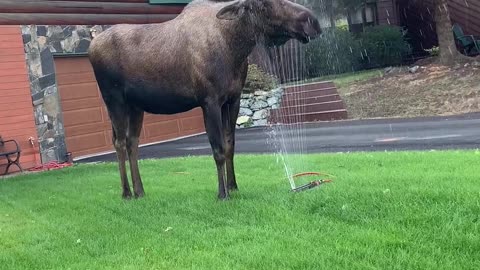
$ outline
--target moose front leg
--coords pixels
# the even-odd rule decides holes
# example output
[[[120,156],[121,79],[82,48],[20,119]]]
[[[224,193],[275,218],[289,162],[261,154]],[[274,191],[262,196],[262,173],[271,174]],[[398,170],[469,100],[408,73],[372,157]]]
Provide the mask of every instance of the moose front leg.
[[[226,186],[225,179],[226,181],[225,168],[225,144],[223,132],[222,115],[221,107],[217,104],[207,104],[204,106],[202,106],[206,130],[212,149],[214,158],[216,163],[218,179],[218,198],[223,200],[228,198],[229,195]]]
[[[238,190],[235,173],[234,166],[235,137],[236,123],[239,111],[240,105],[240,97],[239,97],[229,103],[226,103],[222,108],[222,114],[224,131],[225,149],[226,164],[227,182],[227,190]]]

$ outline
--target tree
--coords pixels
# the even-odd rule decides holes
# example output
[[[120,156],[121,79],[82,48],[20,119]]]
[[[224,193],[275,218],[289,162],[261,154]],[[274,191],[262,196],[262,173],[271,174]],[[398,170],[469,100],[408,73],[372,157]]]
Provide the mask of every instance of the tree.
[[[336,26],[335,19],[335,11],[334,0],[324,0],[326,12],[328,16],[330,21],[330,25],[332,28]]]
[[[439,58],[441,63],[445,65],[450,65],[454,63],[457,59],[461,58],[461,57],[456,48],[454,37],[453,38],[452,25],[448,10],[448,4],[447,0],[434,0],[435,7],[434,18],[436,25],[436,29],[439,45]]]

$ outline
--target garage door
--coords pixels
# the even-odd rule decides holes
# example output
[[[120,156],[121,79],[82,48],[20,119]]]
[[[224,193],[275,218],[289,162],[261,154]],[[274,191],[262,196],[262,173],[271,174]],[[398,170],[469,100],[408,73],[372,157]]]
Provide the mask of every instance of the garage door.
[[[100,94],[91,65],[87,57],[70,57],[68,58],[55,58],[57,80],[62,106],[67,148],[73,154],[74,158],[96,154],[113,150],[111,139],[111,126],[107,111]],[[140,143],[143,144],[163,141],[200,133],[204,131],[204,127],[202,113],[200,107],[187,112],[173,115],[161,115],[145,114]]]

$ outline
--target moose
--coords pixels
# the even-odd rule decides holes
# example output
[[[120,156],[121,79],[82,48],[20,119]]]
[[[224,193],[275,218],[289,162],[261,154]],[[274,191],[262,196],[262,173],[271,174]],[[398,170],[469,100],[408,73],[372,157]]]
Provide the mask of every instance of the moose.
[[[216,165],[218,180],[218,199],[228,199],[229,191],[238,190],[234,169],[235,128],[240,106],[240,97],[246,78],[248,67],[248,57],[257,44],[268,46],[280,46],[292,39],[307,43],[321,34],[321,27],[313,12],[305,7],[287,0],[238,0],[234,1],[210,0],[192,0],[177,17],[164,23],[139,25],[120,24],[111,27],[101,33],[94,38],[89,49],[89,56],[100,91],[112,124],[112,139],[116,152],[123,191],[122,197],[127,199],[132,197],[126,170],[126,160],[128,156],[135,199],[145,195],[138,167],[138,147],[144,112],[155,114],[173,114],[188,111],[199,106],[202,110],[206,131]]]

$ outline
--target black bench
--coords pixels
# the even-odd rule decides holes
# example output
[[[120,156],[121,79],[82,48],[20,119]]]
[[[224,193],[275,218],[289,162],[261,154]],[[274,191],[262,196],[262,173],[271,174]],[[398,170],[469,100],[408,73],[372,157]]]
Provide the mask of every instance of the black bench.
[[[19,168],[22,173],[24,171],[19,163],[19,162],[21,151],[21,150],[18,144],[15,140],[6,140],[4,141],[0,135],[0,157],[5,157],[7,160],[6,169],[3,175],[7,174],[11,165],[15,165]]]

